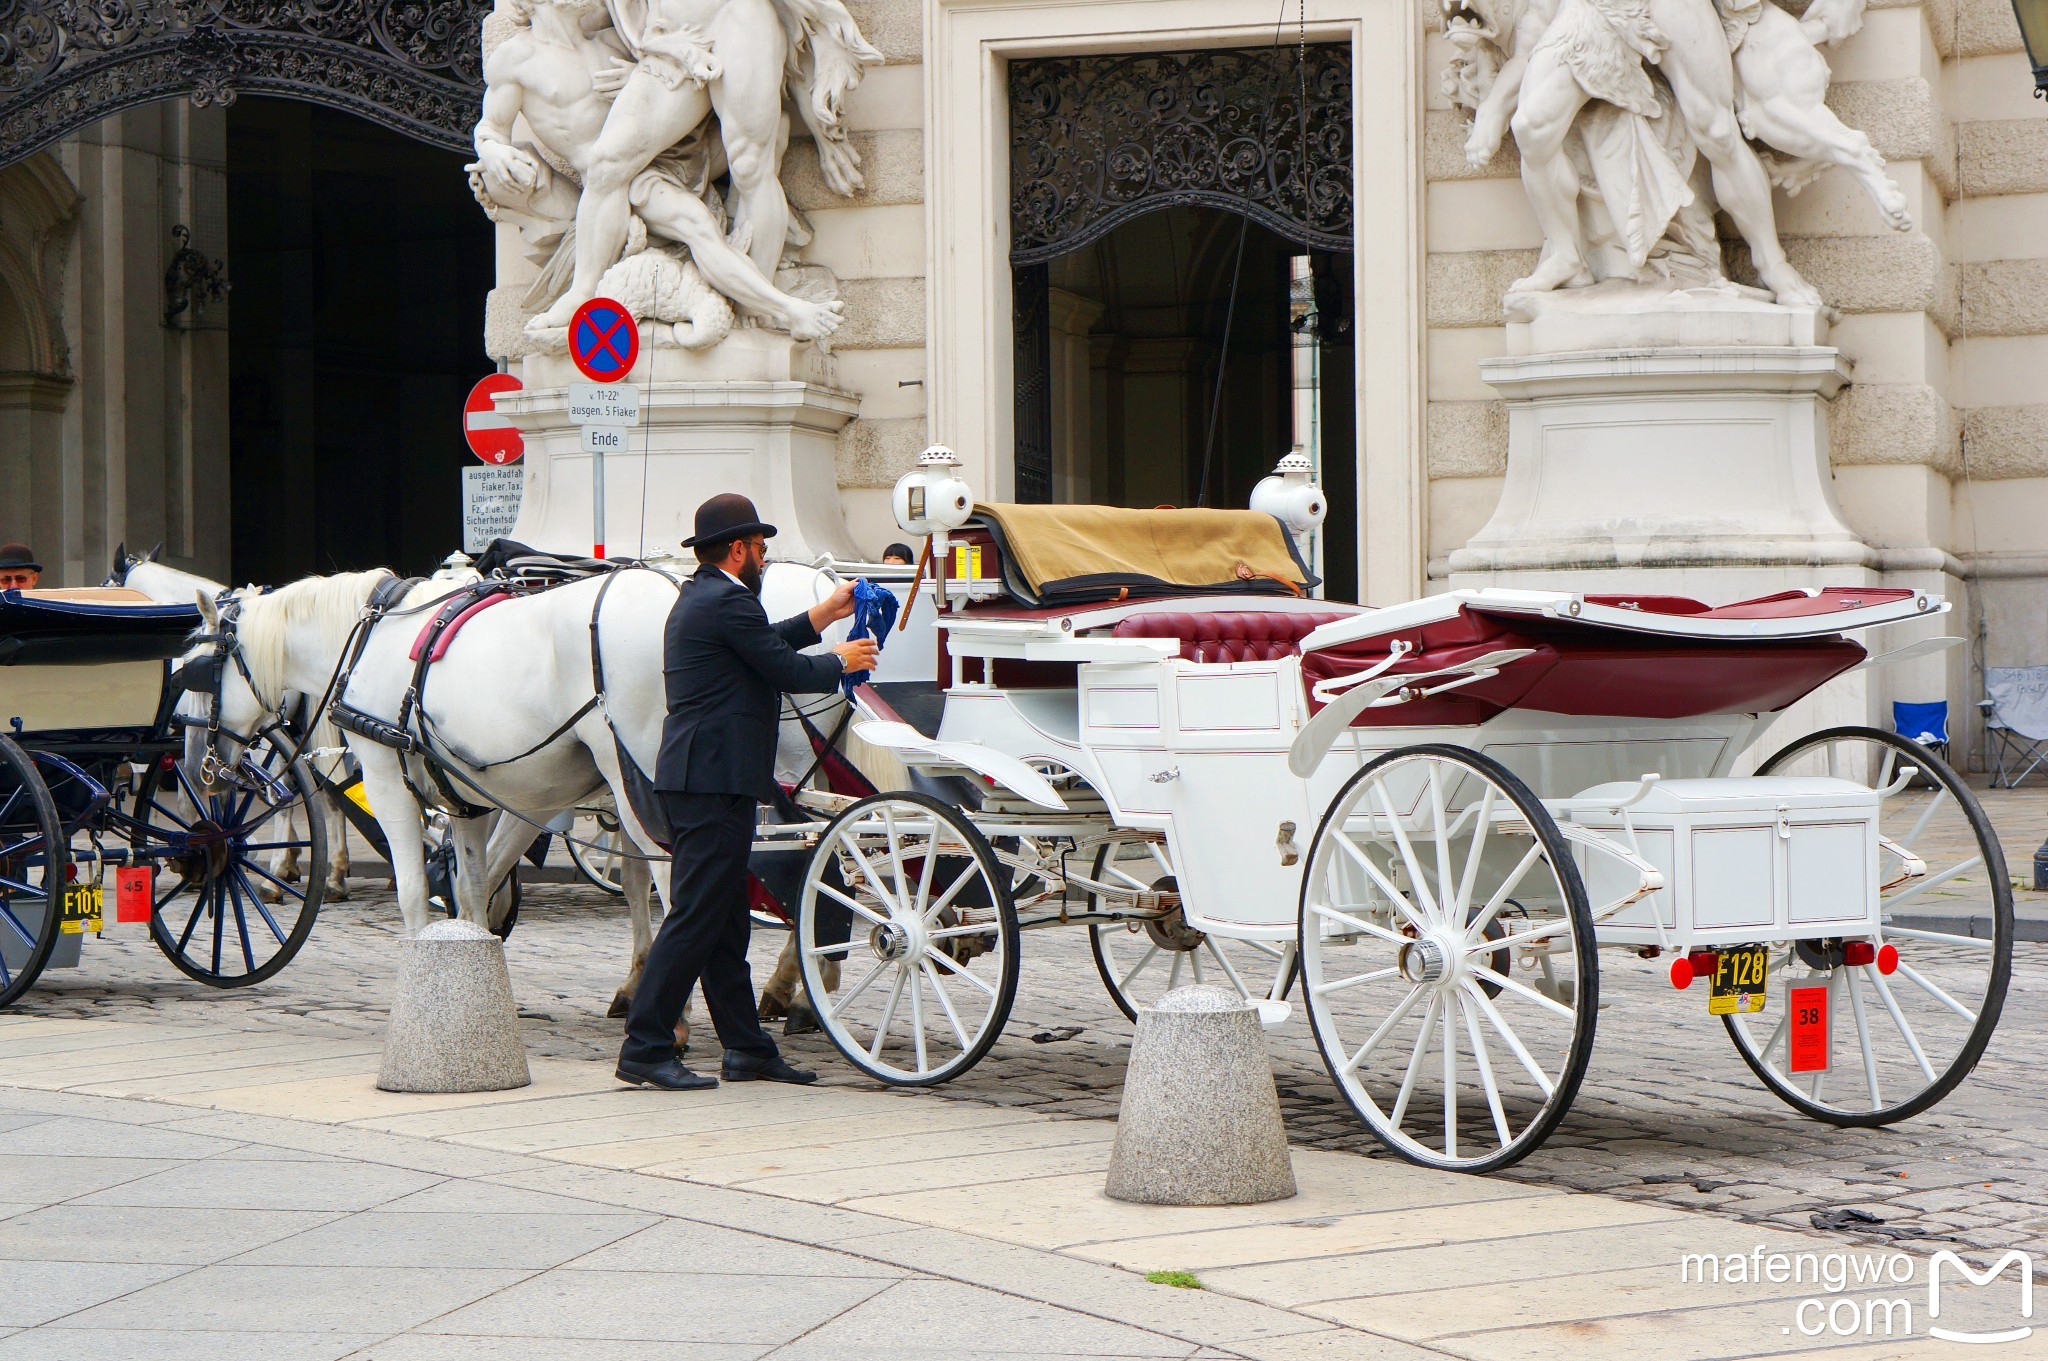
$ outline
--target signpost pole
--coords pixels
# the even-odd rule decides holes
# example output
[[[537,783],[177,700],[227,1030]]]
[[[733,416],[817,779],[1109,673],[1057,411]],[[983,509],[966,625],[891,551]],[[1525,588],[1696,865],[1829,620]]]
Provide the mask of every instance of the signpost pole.
[[[606,557],[605,488],[604,455],[608,441],[602,437],[593,439],[591,426],[619,433],[618,441],[623,448],[622,428],[638,422],[638,394],[624,384],[639,354],[638,324],[624,306],[602,296],[582,304],[572,317],[569,330],[569,354],[578,371],[598,387],[579,393],[571,386],[570,419],[585,427],[584,444],[592,456],[593,496],[593,557],[601,560]]]
[[[605,521],[605,477],[604,473],[605,455],[600,448],[593,451],[593,557],[602,561],[605,557],[606,526]]]

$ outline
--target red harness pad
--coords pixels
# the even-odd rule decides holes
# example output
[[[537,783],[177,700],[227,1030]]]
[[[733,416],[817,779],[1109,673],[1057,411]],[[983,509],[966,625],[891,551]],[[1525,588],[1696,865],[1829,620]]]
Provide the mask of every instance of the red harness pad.
[[[510,592],[497,592],[478,600],[444,623],[442,614],[433,615],[423,627],[409,650],[408,658],[416,663],[432,641],[429,663],[441,660],[460,628],[479,612],[493,605],[514,598]]]

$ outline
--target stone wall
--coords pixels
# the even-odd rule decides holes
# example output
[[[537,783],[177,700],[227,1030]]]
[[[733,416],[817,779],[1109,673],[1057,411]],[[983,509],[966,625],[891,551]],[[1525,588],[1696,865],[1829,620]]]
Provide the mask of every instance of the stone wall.
[[[838,475],[855,544],[875,555],[899,536],[888,507],[888,490],[926,444],[926,266],[923,41],[921,0],[848,0],[861,31],[887,58],[848,98],[846,112],[851,139],[861,156],[865,185],[851,200],[832,193],[817,175],[815,145],[804,138],[792,141],[785,178],[792,201],[808,218],[816,235],[807,257],[831,268],[842,282],[848,320],[834,340],[839,385],[861,396],[860,414],[839,436]]]
[[[1828,53],[1834,74],[1829,106],[1870,135],[1914,209],[1914,230],[1892,233],[1848,174],[1832,169],[1798,196],[1779,196],[1779,221],[1789,256],[1842,315],[1831,338],[1854,364],[1854,382],[1833,402],[1829,433],[1837,496],[1850,525],[1879,553],[1876,565],[1894,580],[1935,571],[1963,572],[1966,600],[1950,631],[1974,636],[1982,619],[1982,659],[1992,666],[2048,663],[2048,461],[2048,107],[2036,101],[2009,0],[1874,1],[1861,32]],[[1465,121],[1431,84],[1422,155],[1427,188],[1428,540],[1431,574],[1485,522],[1499,496],[1508,436],[1500,403],[1478,377],[1477,359],[1503,351],[1499,294],[1533,262],[1540,236],[1521,193],[1513,146],[1480,170],[1464,164]],[[1960,739],[1975,714],[1976,676],[1957,666],[1949,696]],[[1433,75],[1450,55],[1430,6],[1425,62]],[[1745,266],[1738,246],[1730,260],[1738,277]]]
[[[45,565],[47,584],[96,584],[106,576],[113,545],[125,537],[138,551],[163,540],[165,561],[211,576],[227,576],[229,503],[227,475],[227,315],[225,302],[166,326],[163,276],[174,252],[173,224],[191,227],[194,247],[211,258],[226,256],[225,119],[221,108],[199,109],[179,99],[117,114],[0,173],[0,535],[29,541]]]

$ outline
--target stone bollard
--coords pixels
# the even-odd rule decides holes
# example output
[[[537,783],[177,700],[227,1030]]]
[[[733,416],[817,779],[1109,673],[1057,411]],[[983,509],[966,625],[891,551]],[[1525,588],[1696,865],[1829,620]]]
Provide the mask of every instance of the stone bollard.
[[[527,1086],[531,1081],[501,941],[484,928],[461,919],[429,923],[417,936],[401,941],[401,965],[377,1087],[388,1092],[461,1093],[503,1090]]]
[[[1140,1203],[1196,1206],[1258,1203],[1292,1197],[1297,1190],[1258,1011],[1230,989],[1195,984],[1169,991],[1155,1007],[1142,1007],[1125,1079],[1106,1191],[1111,1198]]]

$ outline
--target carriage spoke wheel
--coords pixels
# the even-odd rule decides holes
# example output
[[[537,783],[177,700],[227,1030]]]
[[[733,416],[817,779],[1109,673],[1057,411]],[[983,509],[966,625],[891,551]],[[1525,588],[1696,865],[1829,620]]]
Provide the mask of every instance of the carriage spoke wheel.
[[[1541,1144],[1568,1109],[1584,1075],[1596,1024],[1598,978],[1590,911],[1574,860],[1554,821],[1525,783],[1492,759],[1456,745],[1425,745],[1393,751],[1366,765],[1344,785],[1316,831],[1304,879],[1299,927],[1303,999],[1326,1067],[1350,1105],[1390,1149],[1413,1162],[1479,1173],[1513,1164]]]
[[[314,801],[318,791],[313,774],[279,736],[259,739],[246,758],[270,782],[261,790],[232,784],[206,791],[177,760],[158,760],[144,775],[132,813],[131,837],[137,850],[156,863],[151,930],[157,945],[179,970],[209,986],[234,987],[265,981],[287,965],[311,932],[323,896],[328,866],[325,822]],[[288,882],[270,868],[278,853],[298,851],[302,872],[297,882]]]
[[[2010,975],[2014,927],[2011,885],[1998,838],[1974,795],[1951,767],[1920,745],[1895,734],[1867,728],[1838,728],[1815,733],[1778,752],[1757,771],[1760,775],[1829,776],[1889,790],[1910,765],[1920,773],[1882,801],[1880,834],[1924,862],[1926,874],[1902,880],[1898,856],[1882,848],[1879,854],[1881,926],[1877,960],[1848,965],[1843,941],[1807,941],[1773,951],[1772,978],[1828,988],[1828,1067],[1821,1072],[1790,1072],[1785,993],[1774,986],[1770,1009],[1752,1016],[1723,1018],[1741,1056],[1774,1093],[1804,1114],[1840,1126],[1878,1126],[1925,1111],[1953,1090],[1977,1064],[1999,1019]]]
[[[33,985],[49,958],[60,932],[62,896],[70,852],[51,795],[33,758],[11,739],[0,735],[0,1008],[10,1005]]]
[[[866,1074],[892,1085],[934,1085],[968,1070],[996,1043],[1014,1002],[1019,969],[1019,936],[1007,869],[965,815],[921,794],[895,793],[869,797],[844,809],[825,829],[806,874],[796,925],[802,976],[825,1032],[843,1055]]]
[[[614,896],[624,896],[623,875],[624,836],[617,816],[609,807],[580,809],[571,829],[568,850],[575,868],[592,885]]]
[[[1180,906],[1156,919],[1092,924],[1089,929],[1090,948],[1099,974],[1112,1000],[1127,1019],[1136,1020],[1138,1005],[1152,1006],[1167,992],[1179,986],[1201,983],[1230,988],[1251,1002],[1286,994],[1298,970],[1288,943],[1213,936],[1189,925]],[[1170,849],[1165,843],[1152,841],[1111,841],[1098,850],[1091,875],[1095,881],[1133,892],[1178,891],[1178,881]],[[1092,904],[1096,913],[1119,910],[1119,900],[1097,893]]]

